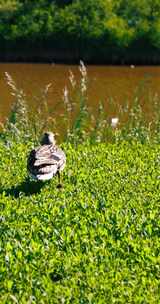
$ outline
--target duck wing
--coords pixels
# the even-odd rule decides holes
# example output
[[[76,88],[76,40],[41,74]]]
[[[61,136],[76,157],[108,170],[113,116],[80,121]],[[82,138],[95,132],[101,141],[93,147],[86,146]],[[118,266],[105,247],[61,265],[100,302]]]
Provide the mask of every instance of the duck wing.
[[[27,167],[30,172],[34,174],[47,174],[52,172],[54,176],[56,174],[58,170],[62,170],[65,166],[66,158],[64,153],[61,149],[56,146],[50,145],[44,145],[40,147],[31,151],[29,156],[28,159]]]
[[[64,169],[66,162],[66,157],[64,152],[59,147],[58,146],[56,150],[53,154],[53,158],[57,160],[57,162],[58,170],[61,171]]]
[[[47,163],[47,165],[49,161],[49,164],[54,162],[53,161],[52,156],[55,150],[55,146],[51,145],[44,145],[36,149],[35,150],[35,162],[37,161],[41,162],[43,163]],[[38,164],[38,162],[37,162],[37,166]]]

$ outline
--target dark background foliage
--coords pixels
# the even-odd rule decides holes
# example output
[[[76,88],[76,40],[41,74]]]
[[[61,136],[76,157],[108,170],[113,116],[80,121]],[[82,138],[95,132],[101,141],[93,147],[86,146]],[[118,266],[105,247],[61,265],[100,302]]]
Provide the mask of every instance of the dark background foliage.
[[[116,63],[118,62],[125,63],[123,62],[155,63],[159,62],[160,34],[160,2],[157,0],[135,0],[131,1],[121,0],[74,0],[56,0],[52,1],[46,0],[35,1],[27,0],[7,0],[9,1],[0,0],[0,57],[6,58],[16,59],[16,54],[22,59],[29,58],[39,60],[47,58],[51,58],[51,55],[58,60],[75,61],[82,59],[88,62]]]

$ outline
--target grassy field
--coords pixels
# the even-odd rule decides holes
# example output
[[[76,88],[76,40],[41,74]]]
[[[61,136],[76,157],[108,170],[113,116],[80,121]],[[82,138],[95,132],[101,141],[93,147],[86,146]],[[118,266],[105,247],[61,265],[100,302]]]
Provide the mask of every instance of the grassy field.
[[[159,213],[160,199],[160,146],[156,143],[151,144],[134,141],[130,143],[124,140],[115,143],[79,144],[76,148],[70,144],[64,144],[63,148],[67,155],[67,165],[63,175],[63,189],[57,189],[57,179],[44,183],[37,183],[27,179],[26,164],[26,158],[32,144],[0,140],[0,208],[1,212],[0,221],[1,236],[0,245],[0,303],[58,303],[94,303],[146,303],[160,303],[160,291],[159,287],[160,273],[160,245],[159,241],[160,223]]]

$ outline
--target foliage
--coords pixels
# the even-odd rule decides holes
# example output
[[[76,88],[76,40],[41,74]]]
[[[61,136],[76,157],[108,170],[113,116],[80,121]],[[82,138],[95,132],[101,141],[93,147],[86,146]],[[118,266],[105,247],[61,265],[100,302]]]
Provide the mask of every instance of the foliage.
[[[134,141],[130,144],[124,141],[113,144],[79,144],[75,150],[71,144],[64,144],[63,148],[67,155],[67,166],[63,175],[63,190],[56,189],[57,182],[56,178],[49,183],[37,183],[26,179],[26,159],[28,152],[31,148],[31,143],[25,144],[12,142],[7,145],[0,141],[0,155],[1,159],[0,170],[0,205],[1,211],[0,280],[1,284],[0,303],[8,303],[127,303],[159,303],[159,292],[158,288],[160,268],[159,253],[159,234],[160,224],[159,220],[160,158],[160,150],[158,145],[141,144]]]
[[[126,53],[130,56],[135,49],[137,54],[141,51],[137,49],[137,43],[140,45],[143,52],[148,53],[152,56],[151,52],[158,55],[160,44],[160,28],[159,24],[160,12],[160,4],[158,0],[145,0],[141,1],[137,0],[132,1],[120,0],[97,0],[55,1],[42,0],[40,1],[28,1],[13,0],[4,1],[0,0],[0,15],[2,22],[0,25],[0,38],[3,42],[5,47],[12,49],[18,43],[19,48],[23,48],[23,43],[25,40],[25,45],[29,47],[28,52],[31,45],[34,49],[37,45],[43,48],[44,40],[46,43],[46,48],[50,50],[62,50],[70,48],[70,42],[72,47],[72,57],[78,56],[77,59],[105,61],[115,58],[122,60]],[[3,53],[3,43],[1,47]]]

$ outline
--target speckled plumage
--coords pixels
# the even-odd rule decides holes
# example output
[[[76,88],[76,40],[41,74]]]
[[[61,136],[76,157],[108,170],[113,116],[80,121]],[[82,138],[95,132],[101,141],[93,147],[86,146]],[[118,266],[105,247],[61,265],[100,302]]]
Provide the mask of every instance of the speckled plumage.
[[[64,169],[66,161],[66,157],[64,152],[55,144],[54,136],[53,133],[49,132],[47,134],[46,132],[43,138],[45,137],[45,144],[42,144],[41,146],[32,150],[29,155],[27,163],[27,168],[30,174],[34,179],[41,180],[48,180],[50,179],[58,173],[58,174]],[[53,140],[48,140],[48,144],[47,142],[47,138],[48,134],[53,136]],[[43,143],[43,139],[42,142]]]

